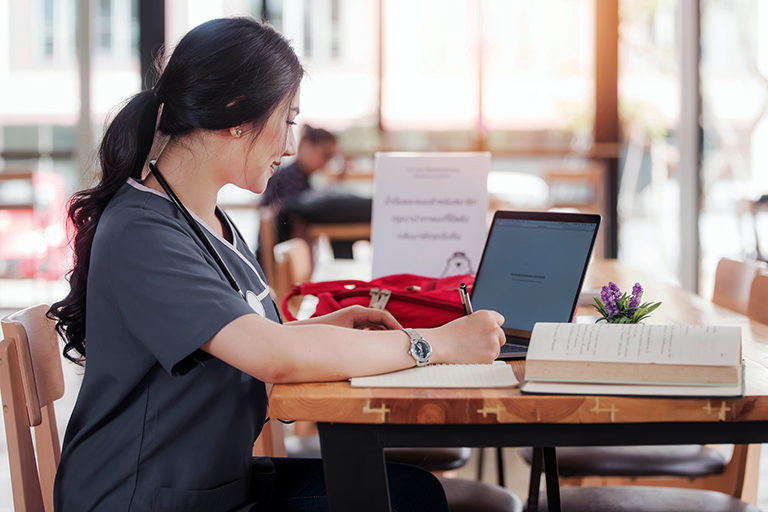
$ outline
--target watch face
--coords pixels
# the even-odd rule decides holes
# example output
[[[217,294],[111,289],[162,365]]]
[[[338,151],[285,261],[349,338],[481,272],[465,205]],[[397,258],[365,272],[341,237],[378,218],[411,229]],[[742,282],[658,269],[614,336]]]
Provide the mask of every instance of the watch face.
[[[413,353],[421,360],[428,359],[431,354],[431,348],[429,344],[424,340],[420,339],[413,344]]]

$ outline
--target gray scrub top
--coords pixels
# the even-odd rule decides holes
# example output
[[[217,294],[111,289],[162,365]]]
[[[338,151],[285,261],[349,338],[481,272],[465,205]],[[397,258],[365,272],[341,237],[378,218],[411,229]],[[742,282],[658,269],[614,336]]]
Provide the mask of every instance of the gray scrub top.
[[[267,401],[264,383],[203,352],[200,347],[237,317],[256,312],[274,321],[279,321],[262,272],[252,253],[230,224],[233,242],[229,243],[197,219],[244,291],[253,291],[260,301],[252,307],[235,292],[188,224],[165,195],[130,179],[116,194],[100,218],[92,246],[88,278],[86,330],[87,361],[82,386],[66,432],[54,492],[57,512],[118,511],[153,511],[216,512],[247,510],[252,468],[252,446],[265,421]]]

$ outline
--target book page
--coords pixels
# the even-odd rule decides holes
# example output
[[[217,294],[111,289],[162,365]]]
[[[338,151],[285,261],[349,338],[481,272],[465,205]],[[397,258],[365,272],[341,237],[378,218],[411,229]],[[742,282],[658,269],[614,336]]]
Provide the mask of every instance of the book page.
[[[527,357],[528,360],[646,363],[684,365],[736,366],[741,364],[741,328],[732,326],[605,324],[537,323],[534,327]]]
[[[575,383],[537,382],[528,381],[520,388],[523,393],[537,394],[617,396],[682,396],[713,397],[717,396],[730,397],[740,397],[744,394],[742,385],[709,387],[705,386],[675,386],[653,385],[620,385]]]
[[[350,379],[351,387],[440,388],[490,388],[515,387],[518,383],[511,366],[501,361],[497,361],[492,364],[462,364],[430,365],[422,367],[416,367],[381,375],[354,378]]]

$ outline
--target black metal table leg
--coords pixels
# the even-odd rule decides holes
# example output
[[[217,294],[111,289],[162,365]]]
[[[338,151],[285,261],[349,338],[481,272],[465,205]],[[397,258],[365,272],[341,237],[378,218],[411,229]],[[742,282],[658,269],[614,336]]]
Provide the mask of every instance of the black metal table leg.
[[[562,512],[560,496],[559,479],[559,472],[557,462],[555,447],[543,447],[545,479],[546,477],[548,512]]]
[[[390,512],[390,504],[388,486],[382,445],[377,432],[363,428],[350,428],[350,425],[318,423],[329,508],[335,512],[358,512],[362,510],[373,512]],[[354,475],[354,479],[349,479],[343,475]]]
[[[497,470],[498,478],[498,485],[504,487],[505,487],[504,462],[503,457],[503,447],[496,447]]]
[[[543,449],[540,447],[533,447],[531,466],[527,512],[538,512],[538,507],[541,475],[543,468]]]
[[[483,476],[484,452],[485,447],[480,447],[476,450],[478,450],[478,460],[477,475],[476,480],[481,481]]]

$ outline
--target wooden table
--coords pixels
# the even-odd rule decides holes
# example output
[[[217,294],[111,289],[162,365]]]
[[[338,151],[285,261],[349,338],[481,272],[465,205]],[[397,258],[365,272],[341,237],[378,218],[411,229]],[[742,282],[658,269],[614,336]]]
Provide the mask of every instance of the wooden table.
[[[746,360],[746,389],[744,398],[668,398],[524,395],[517,389],[421,389],[351,388],[348,382],[276,385],[271,393],[270,416],[285,420],[313,420],[318,422],[330,508],[334,511],[359,510],[362,503],[370,511],[390,511],[382,448],[389,446],[529,446],[546,447],[567,446],[736,443],[744,444],[768,442],[768,326],[713,304],[704,298],[629,269],[612,260],[597,260],[591,266],[585,287],[597,287],[611,280],[628,291],[637,280],[645,286],[644,300],[664,302],[647,323],[734,325],[742,326],[743,353]],[[556,460],[552,449],[544,451],[550,511],[559,507]],[[524,375],[524,362],[514,362],[513,367],[520,381]],[[590,313],[591,308],[582,307],[581,313]]]

